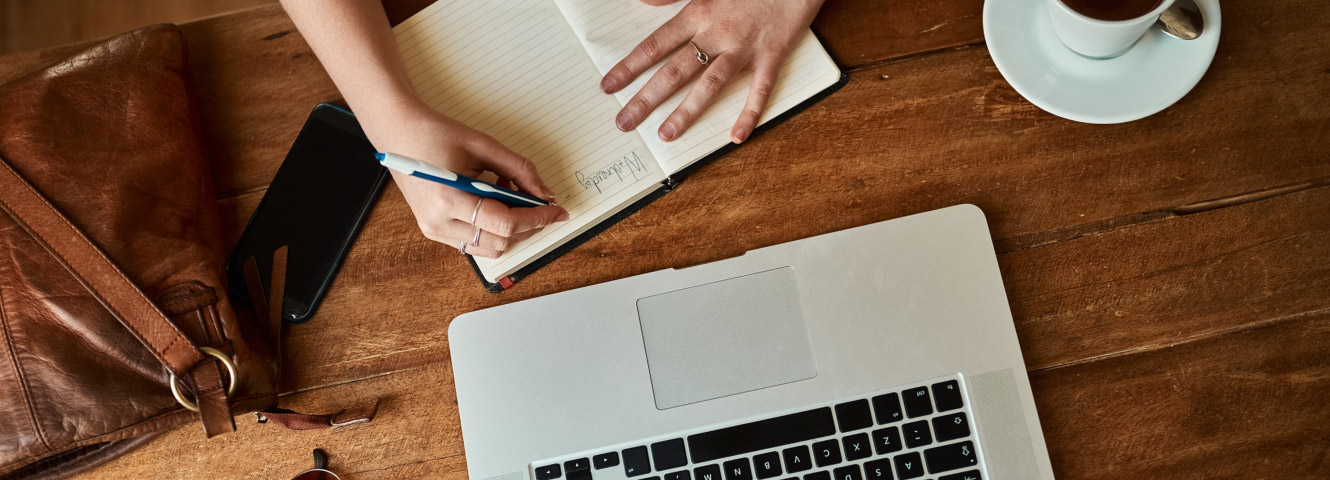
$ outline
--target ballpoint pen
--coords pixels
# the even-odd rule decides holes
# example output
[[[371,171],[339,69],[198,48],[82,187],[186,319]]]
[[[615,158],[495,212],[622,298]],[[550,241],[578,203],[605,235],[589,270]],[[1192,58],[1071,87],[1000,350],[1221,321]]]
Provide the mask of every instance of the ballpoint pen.
[[[384,166],[411,176],[424,179],[445,185],[486,198],[494,199],[514,207],[530,207],[550,205],[550,202],[535,197],[463,175],[407,157],[390,153],[376,153],[375,157]]]

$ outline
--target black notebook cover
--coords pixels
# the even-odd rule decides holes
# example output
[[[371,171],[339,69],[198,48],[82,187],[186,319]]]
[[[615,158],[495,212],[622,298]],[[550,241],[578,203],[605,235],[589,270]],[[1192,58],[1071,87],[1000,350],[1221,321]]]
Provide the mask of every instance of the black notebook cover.
[[[511,287],[527,276],[626,218],[667,193],[698,168],[717,159],[740,145],[731,142],[683,169],[671,175],[654,191],[584,232],[559,245],[553,250],[514,272],[494,283],[487,281],[472,256],[467,254],[468,260],[480,281],[489,292],[497,293]],[[848,76],[842,71],[840,79],[831,86],[754,129],[749,140],[802,111],[828,96],[848,83]]]

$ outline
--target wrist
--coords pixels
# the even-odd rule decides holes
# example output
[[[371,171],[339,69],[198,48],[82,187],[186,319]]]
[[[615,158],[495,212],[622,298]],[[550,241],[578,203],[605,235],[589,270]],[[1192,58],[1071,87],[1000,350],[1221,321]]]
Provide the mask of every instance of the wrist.
[[[351,105],[366,135],[374,146],[381,150],[390,148],[405,138],[419,134],[412,126],[427,120],[428,116],[435,113],[416,97],[412,96],[386,96],[376,101]]]

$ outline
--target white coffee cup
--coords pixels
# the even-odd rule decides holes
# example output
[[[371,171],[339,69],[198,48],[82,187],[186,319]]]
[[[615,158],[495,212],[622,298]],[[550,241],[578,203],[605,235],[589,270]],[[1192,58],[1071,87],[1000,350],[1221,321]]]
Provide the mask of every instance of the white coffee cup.
[[[1156,8],[1145,14],[1130,20],[1114,21],[1100,20],[1086,16],[1072,9],[1061,0],[1046,0],[1047,6],[1054,30],[1059,39],[1070,49],[1087,57],[1104,59],[1116,57],[1126,52],[1142,37],[1174,0],[1163,0]]]

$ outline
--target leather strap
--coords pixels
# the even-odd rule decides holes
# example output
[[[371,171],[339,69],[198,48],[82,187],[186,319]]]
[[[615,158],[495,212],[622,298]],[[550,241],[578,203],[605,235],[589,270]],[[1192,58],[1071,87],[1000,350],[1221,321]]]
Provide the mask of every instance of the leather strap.
[[[271,278],[270,299],[268,311],[269,336],[273,341],[271,347],[274,358],[279,359],[276,368],[276,374],[280,379],[281,371],[282,348],[283,338],[285,285],[288,253],[288,246],[283,246],[274,251]]]
[[[282,246],[273,252],[272,267],[269,292],[265,295],[256,259],[252,257],[247,259],[243,267],[246,286],[255,314],[261,317],[259,321],[268,323],[270,347],[276,358],[281,359],[281,346],[283,339],[283,307],[288,251],[288,246]],[[332,414],[306,414],[280,408],[275,408],[253,413],[259,423],[272,423],[294,430],[307,430],[333,428],[371,421],[377,412],[380,399],[374,398],[353,407]],[[280,359],[277,371],[280,379]]]
[[[89,239],[0,157],[0,205],[47,246],[109,311],[171,372],[180,377],[186,377],[190,370],[204,358],[197,348]]]
[[[381,399],[373,398],[360,404],[339,412],[328,414],[304,414],[285,409],[276,408],[254,413],[259,423],[274,423],[292,430],[306,430],[334,428],[371,421],[377,412]]]
[[[226,393],[227,385],[224,381],[224,376],[217,362],[200,363],[190,377],[196,385],[195,395],[204,432],[207,439],[219,435],[236,431],[233,413]],[[239,379],[228,379],[233,383]]]

